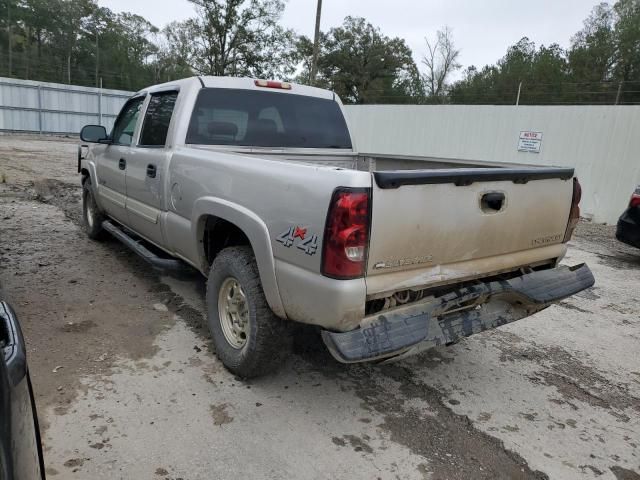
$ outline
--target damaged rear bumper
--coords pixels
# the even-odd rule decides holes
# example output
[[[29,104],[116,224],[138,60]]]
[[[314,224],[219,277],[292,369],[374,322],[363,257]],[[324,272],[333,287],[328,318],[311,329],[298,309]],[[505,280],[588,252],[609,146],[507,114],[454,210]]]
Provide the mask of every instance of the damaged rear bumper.
[[[463,288],[434,299],[379,313],[364,319],[359,329],[343,333],[323,331],[322,338],[333,356],[339,361],[347,363],[376,360],[404,354],[414,350],[418,351],[441,345],[454,343],[462,338],[524,318],[558,301],[592,286],[595,280],[592,273],[586,263],[571,267],[561,267],[527,274],[508,280],[483,283]]]

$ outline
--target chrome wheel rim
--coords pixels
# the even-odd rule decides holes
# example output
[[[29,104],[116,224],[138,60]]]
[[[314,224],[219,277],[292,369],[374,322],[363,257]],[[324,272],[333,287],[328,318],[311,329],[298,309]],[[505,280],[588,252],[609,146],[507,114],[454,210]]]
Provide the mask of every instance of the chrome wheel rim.
[[[87,223],[90,228],[93,228],[94,224],[94,217],[93,204],[91,196],[91,194],[87,193],[85,201],[86,203],[86,217]]]
[[[239,282],[234,277],[228,277],[223,282],[219,290],[218,305],[219,319],[224,336],[228,343],[235,349],[240,349],[246,344],[248,335],[249,325],[249,312],[248,303],[244,292]]]

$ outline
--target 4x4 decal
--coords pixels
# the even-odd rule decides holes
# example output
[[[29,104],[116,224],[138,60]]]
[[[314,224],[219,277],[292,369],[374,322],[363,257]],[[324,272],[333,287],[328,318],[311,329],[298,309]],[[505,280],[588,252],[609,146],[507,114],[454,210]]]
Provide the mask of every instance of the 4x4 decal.
[[[299,239],[296,244],[296,248],[303,250],[306,254],[311,255],[317,254],[318,244],[318,236],[316,235],[307,236],[307,229],[299,226],[294,226],[286,230],[276,237],[276,241],[282,244],[286,247],[289,248],[296,243],[296,239]]]
[[[301,242],[297,246],[297,248],[303,250],[306,254],[310,255],[314,255],[317,251],[318,247],[318,235],[313,235],[309,238]]]

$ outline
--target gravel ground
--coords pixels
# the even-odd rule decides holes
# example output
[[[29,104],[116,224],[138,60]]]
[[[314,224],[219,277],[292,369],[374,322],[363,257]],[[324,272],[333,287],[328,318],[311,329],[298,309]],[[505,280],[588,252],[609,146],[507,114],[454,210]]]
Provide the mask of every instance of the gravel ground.
[[[468,339],[452,347],[436,349],[401,362],[380,366],[345,366],[337,363],[323,350],[313,332],[300,332],[297,351],[278,374],[246,383],[230,375],[215,358],[203,319],[204,280],[198,276],[179,280],[161,277],[116,241],[90,242],[80,230],[79,186],[75,170],[76,143],[71,139],[1,136],[0,145],[0,207],[0,283],[19,316],[27,339],[29,360],[43,426],[49,479],[202,479],[206,478],[407,479],[559,478],[640,479],[640,355],[640,252],[616,242],[612,227],[581,223],[565,263],[588,262],[597,278],[595,287],[527,319]]]

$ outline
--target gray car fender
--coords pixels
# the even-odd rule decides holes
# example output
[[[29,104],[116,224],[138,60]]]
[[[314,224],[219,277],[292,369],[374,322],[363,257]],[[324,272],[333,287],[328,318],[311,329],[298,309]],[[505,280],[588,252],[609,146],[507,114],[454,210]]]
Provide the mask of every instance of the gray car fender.
[[[98,181],[96,165],[93,158],[84,158],[81,162],[81,170],[88,172],[91,179],[91,187],[93,192],[93,196],[95,201],[97,205],[100,210],[104,210],[98,190]]]
[[[200,263],[205,262],[204,251],[199,241],[203,237],[206,216],[214,216],[225,220],[233,224],[245,233],[250,242],[255,255],[263,290],[267,301],[273,313],[282,318],[286,318],[285,310],[280,296],[276,278],[274,257],[268,229],[266,225],[257,214],[243,206],[220,198],[208,196],[197,199],[193,206],[191,226],[192,237],[196,243],[196,250],[200,258]]]

